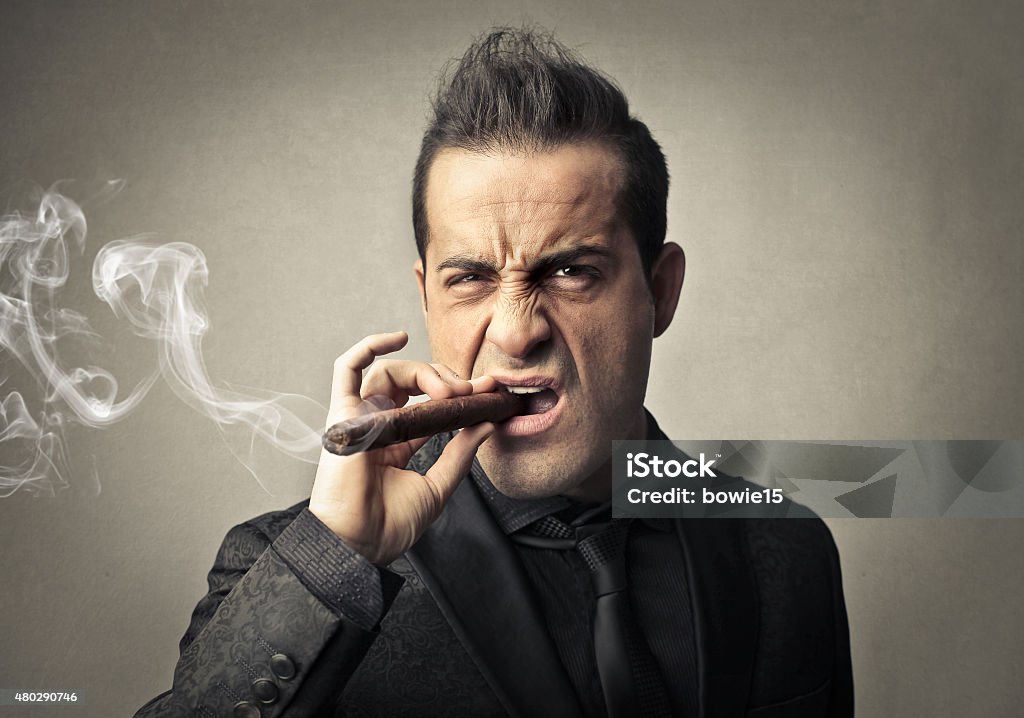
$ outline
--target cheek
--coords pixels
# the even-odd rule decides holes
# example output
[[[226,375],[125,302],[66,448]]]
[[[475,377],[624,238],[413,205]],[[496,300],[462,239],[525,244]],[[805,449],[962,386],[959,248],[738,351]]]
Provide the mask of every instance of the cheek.
[[[650,336],[635,324],[625,324],[621,320],[593,322],[581,330],[579,338],[582,362],[589,379],[594,382],[603,382],[602,376],[613,377],[627,376],[643,368],[636,365],[649,353]]]
[[[581,381],[593,398],[604,405],[635,401],[635,394],[645,386],[650,362],[652,335],[653,310],[640,297],[641,303],[633,303],[627,314],[621,306],[588,313],[588,318],[577,318],[569,324],[573,327],[574,345],[572,349]]]
[[[433,361],[446,365],[465,379],[473,375],[473,367],[480,344],[480,330],[472,312],[460,312],[444,311],[431,316],[428,312],[426,323]]]

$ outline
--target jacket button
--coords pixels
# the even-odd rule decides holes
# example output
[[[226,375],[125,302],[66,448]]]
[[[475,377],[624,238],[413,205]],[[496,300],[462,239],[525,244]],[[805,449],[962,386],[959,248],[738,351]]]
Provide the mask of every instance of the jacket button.
[[[234,704],[232,714],[233,718],[261,718],[261,711],[256,705],[248,701],[242,701]]]
[[[277,686],[273,681],[267,678],[260,678],[253,682],[251,686],[253,693],[260,702],[266,704],[273,704],[277,699],[279,694]]]
[[[294,663],[287,655],[278,653],[272,656],[270,660],[270,667],[273,674],[277,677],[283,680],[288,680],[292,678],[296,675],[296,671]]]

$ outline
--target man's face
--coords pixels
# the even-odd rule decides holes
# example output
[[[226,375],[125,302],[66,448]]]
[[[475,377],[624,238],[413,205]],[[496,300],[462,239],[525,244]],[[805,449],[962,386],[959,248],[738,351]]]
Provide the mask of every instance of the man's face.
[[[508,496],[523,498],[565,494],[587,500],[608,497],[611,440],[644,437],[643,407],[655,321],[654,303],[643,272],[636,242],[616,206],[623,173],[616,154],[599,144],[578,144],[531,154],[481,154],[448,148],[436,156],[428,177],[426,209],[429,232],[425,268],[416,263],[433,357],[465,378],[488,374],[519,391],[544,390],[529,397],[535,414],[505,421],[478,452],[479,461],[496,487]]]

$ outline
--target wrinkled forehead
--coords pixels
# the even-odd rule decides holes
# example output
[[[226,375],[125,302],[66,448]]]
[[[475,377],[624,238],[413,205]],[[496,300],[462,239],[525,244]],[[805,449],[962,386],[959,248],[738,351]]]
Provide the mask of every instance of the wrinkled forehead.
[[[429,238],[427,247],[428,263],[433,264],[453,253],[503,254],[508,256],[533,255],[550,250],[564,249],[585,237],[592,242],[613,244],[621,227],[620,199],[623,181],[622,165],[614,151],[599,143],[564,145],[554,150],[525,153],[479,153],[449,148],[438,154],[431,167],[427,186],[426,203]]]

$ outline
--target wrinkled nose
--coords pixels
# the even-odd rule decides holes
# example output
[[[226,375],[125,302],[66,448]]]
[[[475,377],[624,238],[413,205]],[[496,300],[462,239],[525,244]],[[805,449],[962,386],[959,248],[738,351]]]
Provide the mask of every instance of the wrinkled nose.
[[[528,298],[499,296],[485,335],[488,342],[493,344],[507,356],[518,359],[526,359],[551,336],[551,329],[547,319],[536,303]]]

